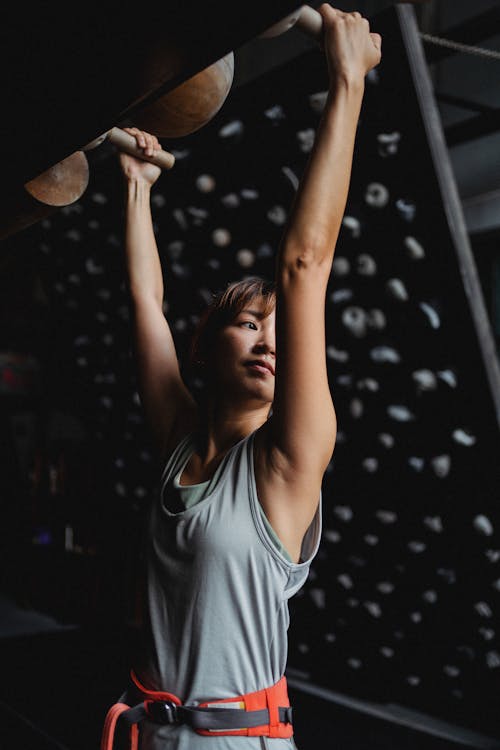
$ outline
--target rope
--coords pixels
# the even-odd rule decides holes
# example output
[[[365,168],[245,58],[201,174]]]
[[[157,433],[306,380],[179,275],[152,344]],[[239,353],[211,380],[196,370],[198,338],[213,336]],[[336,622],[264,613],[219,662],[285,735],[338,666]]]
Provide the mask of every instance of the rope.
[[[487,49],[485,48],[465,44],[426,33],[420,32],[420,36],[423,41],[439,46],[449,48],[462,53],[475,55],[491,59],[500,60],[500,51]]]

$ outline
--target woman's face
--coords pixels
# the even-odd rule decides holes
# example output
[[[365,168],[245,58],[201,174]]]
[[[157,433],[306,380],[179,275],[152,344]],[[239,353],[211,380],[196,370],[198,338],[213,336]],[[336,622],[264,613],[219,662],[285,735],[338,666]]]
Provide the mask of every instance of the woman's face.
[[[271,404],[274,398],[275,366],[276,359],[275,350],[275,310],[266,316],[263,315],[264,303],[258,299],[253,301],[219,332],[211,358],[211,370],[214,377],[213,384],[219,395],[238,396],[242,398],[256,400]]]

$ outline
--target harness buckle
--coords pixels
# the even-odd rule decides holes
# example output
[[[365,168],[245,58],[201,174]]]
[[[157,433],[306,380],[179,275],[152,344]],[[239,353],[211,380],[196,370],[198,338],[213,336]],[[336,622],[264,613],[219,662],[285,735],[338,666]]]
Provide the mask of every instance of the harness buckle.
[[[179,720],[177,709],[177,705],[172,701],[152,701],[148,703],[148,712],[153,721],[162,724],[176,724]]]
[[[284,724],[285,723],[293,724],[293,710],[291,706],[285,708]]]

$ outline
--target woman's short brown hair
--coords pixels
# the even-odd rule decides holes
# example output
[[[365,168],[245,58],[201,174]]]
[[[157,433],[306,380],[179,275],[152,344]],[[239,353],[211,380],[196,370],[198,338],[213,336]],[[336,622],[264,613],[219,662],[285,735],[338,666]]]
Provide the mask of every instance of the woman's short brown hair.
[[[223,290],[215,294],[212,301],[202,314],[192,339],[190,354],[191,367],[196,370],[202,367],[208,359],[218,332],[256,299],[264,304],[263,312],[265,316],[269,315],[275,307],[276,301],[275,287],[273,283],[257,277],[250,277],[240,281],[231,283]]]

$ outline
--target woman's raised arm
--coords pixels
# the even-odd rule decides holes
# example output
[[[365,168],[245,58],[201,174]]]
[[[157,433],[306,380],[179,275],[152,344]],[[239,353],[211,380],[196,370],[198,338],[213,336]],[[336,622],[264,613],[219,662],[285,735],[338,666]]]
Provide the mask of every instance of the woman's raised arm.
[[[150,190],[160,173],[159,167],[120,153],[120,161],[125,180],[126,192],[125,244],[128,279],[133,311],[134,337],[141,399],[146,418],[151,429],[159,458],[163,458],[176,443],[178,427],[181,422],[188,429],[195,416],[195,404],[182,380],[173,338],[163,311],[164,288],[162,271],[153,229],[150,204]],[[156,138],[134,128],[126,130],[136,137],[138,143],[149,156],[160,147]]]
[[[319,8],[323,21],[323,43],[329,71],[330,84],[328,97],[309,160],[301,180],[277,257],[276,382],[272,417],[267,430],[260,494],[268,517],[284,543],[296,549],[316,510],[322,478],[333,451],[336,435],[336,418],[328,383],[325,347],[325,297],[337,240],[348,194],[356,130],[364,91],[364,80],[367,72],[379,62],[381,41],[379,35],[370,33],[368,21],[358,13],[343,13],[326,4]]]

